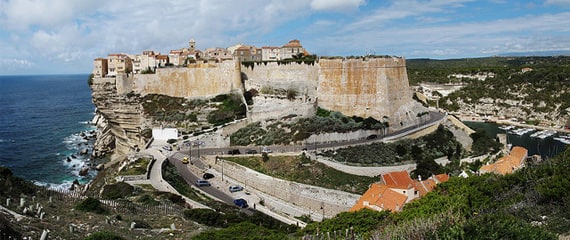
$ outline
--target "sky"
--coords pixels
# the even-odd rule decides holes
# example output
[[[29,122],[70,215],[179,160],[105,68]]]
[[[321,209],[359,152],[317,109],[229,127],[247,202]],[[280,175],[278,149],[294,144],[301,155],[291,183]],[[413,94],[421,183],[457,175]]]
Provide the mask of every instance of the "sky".
[[[94,59],[112,53],[140,54],[144,50],[151,50],[167,53],[172,49],[188,48],[188,40],[195,39],[197,48],[202,50],[213,47],[228,47],[239,43],[257,46],[281,46],[293,39],[298,39],[309,52],[321,56],[356,56],[368,54],[402,56],[408,59],[417,58],[443,59],[492,56],[507,53],[547,51],[570,51],[570,0],[513,1],[507,0],[309,0],[178,0],[168,1],[147,0],[127,1],[105,0],[0,0],[0,75],[91,73]]]

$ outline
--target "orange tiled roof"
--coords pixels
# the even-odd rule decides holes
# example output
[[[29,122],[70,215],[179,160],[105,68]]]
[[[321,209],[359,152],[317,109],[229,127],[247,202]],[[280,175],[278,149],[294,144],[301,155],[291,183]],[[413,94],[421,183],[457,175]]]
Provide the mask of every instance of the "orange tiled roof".
[[[404,189],[408,189],[412,187],[413,181],[409,175],[407,171],[401,171],[399,172],[392,172],[385,174],[382,175],[382,181],[387,185],[394,188]]]
[[[290,40],[288,43],[283,46],[284,47],[302,47],[302,45],[301,45],[299,40],[295,39],[294,40]]]
[[[437,183],[441,183],[446,182],[449,180],[449,175],[447,174],[437,174],[439,175],[435,175],[434,177]]]
[[[419,195],[419,197],[423,197],[424,196],[429,192],[430,192],[435,188],[436,184],[437,184],[435,180],[431,179],[426,179],[428,180],[420,181],[415,181],[413,184],[416,191],[418,191]]]
[[[515,170],[519,168],[523,165],[528,153],[528,151],[525,147],[516,146],[512,148],[512,149],[509,155],[499,158],[495,163],[486,165],[481,167],[480,170],[481,173],[485,173],[492,172],[503,175],[512,173]]]
[[[369,208],[375,210],[383,210],[400,211],[407,200],[407,196],[390,189],[388,186],[381,184],[373,183],[369,189],[363,195],[357,202],[349,211],[357,211],[363,208]]]

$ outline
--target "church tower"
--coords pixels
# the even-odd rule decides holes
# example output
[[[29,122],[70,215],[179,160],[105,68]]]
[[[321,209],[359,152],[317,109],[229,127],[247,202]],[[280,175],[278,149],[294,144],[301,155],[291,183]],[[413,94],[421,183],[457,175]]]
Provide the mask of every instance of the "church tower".
[[[190,39],[189,44],[189,50],[191,51],[195,50],[195,45],[196,43],[194,39],[192,39],[194,38]]]

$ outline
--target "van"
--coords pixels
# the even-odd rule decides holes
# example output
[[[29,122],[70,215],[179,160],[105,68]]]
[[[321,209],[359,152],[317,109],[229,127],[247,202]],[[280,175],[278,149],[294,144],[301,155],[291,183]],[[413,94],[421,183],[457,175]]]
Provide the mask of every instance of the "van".
[[[200,187],[207,186],[211,186],[211,183],[210,185],[209,181],[202,179],[198,179],[196,183],[196,186]]]

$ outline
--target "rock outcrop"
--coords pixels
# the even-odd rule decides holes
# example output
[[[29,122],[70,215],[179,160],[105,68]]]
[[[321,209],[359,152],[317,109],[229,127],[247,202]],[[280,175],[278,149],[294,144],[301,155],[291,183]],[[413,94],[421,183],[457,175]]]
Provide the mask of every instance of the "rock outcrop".
[[[141,135],[141,130],[145,125],[145,120],[143,114],[141,103],[137,97],[129,97],[129,94],[119,94],[117,91],[116,78],[101,78],[94,81],[91,86],[92,92],[92,100],[97,108],[96,113],[101,119],[97,119],[96,124],[99,130],[96,143],[93,151],[93,155],[104,154],[108,153],[114,149],[115,152],[122,155],[126,155],[129,151],[135,147],[144,145],[144,140]]]

